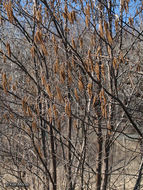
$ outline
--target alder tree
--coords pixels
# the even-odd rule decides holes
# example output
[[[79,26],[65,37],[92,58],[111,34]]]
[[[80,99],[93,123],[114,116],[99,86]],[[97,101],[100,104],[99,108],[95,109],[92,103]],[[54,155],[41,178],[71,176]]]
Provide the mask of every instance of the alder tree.
[[[0,185],[2,189],[6,189],[5,183],[12,182],[30,183],[30,187],[26,186],[22,189],[51,190],[89,190],[94,189],[98,190],[115,189],[141,189],[141,176],[143,164],[142,138],[143,112],[143,56],[142,51],[143,43],[143,28],[142,24],[143,12],[143,2],[138,0],[97,0],[93,1],[75,0],[70,1],[54,0],[2,0],[0,6],[0,104],[0,172],[1,178]]]

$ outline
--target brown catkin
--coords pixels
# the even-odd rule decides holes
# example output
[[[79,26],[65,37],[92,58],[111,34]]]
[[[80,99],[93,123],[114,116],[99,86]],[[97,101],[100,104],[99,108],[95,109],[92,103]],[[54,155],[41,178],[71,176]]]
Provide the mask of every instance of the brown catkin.
[[[2,76],[2,84],[4,92],[7,93],[8,82],[7,81],[6,73],[3,73]]]
[[[95,95],[93,98],[93,103],[92,103],[94,107],[95,101],[96,103],[97,98]]]
[[[41,48],[45,56],[48,56],[48,52],[44,43],[41,43]]]
[[[100,21],[99,26],[100,37],[101,35],[102,39],[104,37],[102,24]]]
[[[3,53],[3,62],[6,63],[6,57]]]
[[[75,97],[78,102],[79,100],[79,96],[78,95],[76,87],[74,90]]]
[[[71,106],[70,102],[66,102],[65,108],[65,112],[70,118],[71,114]]]
[[[31,48],[31,55],[33,59],[35,55],[35,47],[33,45]]]
[[[70,13],[72,14],[72,18],[75,22],[76,20],[76,12],[74,10]]]
[[[57,58],[54,64],[54,73],[58,73],[59,71],[59,59]]]
[[[85,18],[86,27],[89,27],[89,19],[87,14]]]
[[[83,84],[82,79],[79,79],[78,83],[78,87],[81,92],[84,88]]]
[[[113,56],[111,54],[111,50],[110,46],[107,46],[107,49],[109,57]]]
[[[83,47],[83,40],[80,36],[79,41],[80,49],[84,48]]]
[[[8,21],[9,19],[10,23],[13,23],[14,19],[13,11],[12,6],[11,0],[9,0],[8,3],[5,3],[3,4],[5,9],[7,13]]]
[[[110,45],[111,45],[113,41],[109,30],[108,30],[107,34],[107,38]]]
[[[85,7],[85,13],[90,19],[90,6],[88,2],[86,9]]]
[[[116,33],[118,31],[119,19],[116,19],[115,21],[115,25]]]
[[[89,97],[91,98],[92,94],[92,84],[90,82],[87,86],[87,89]]]
[[[72,15],[72,12],[68,14],[68,19],[71,25],[72,24],[74,23],[74,19]]]
[[[42,76],[41,79],[42,85],[46,86],[47,82],[46,84],[46,80],[45,76]]]
[[[43,43],[43,39],[41,30],[38,29],[35,34],[34,39],[35,42],[38,43],[42,44]]]
[[[27,107],[26,98],[23,98],[22,101],[22,108],[25,115],[27,114]]]
[[[64,83],[66,75],[65,74],[65,67],[63,63],[60,68],[60,82],[63,83]]]
[[[58,54],[58,44],[56,42],[54,45],[54,50],[56,57]]]
[[[32,130],[35,131],[37,130],[37,125],[35,121],[33,121],[32,124]]]
[[[114,69],[117,69],[118,67],[117,60],[114,56],[112,64]]]
[[[32,112],[30,107],[28,106],[27,108],[28,114],[31,118],[32,116]]]
[[[41,23],[42,23],[42,19],[41,10],[38,10],[36,14],[37,18],[37,21]]]
[[[11,57],[11,51],[10,44],[8,43],[6,43],[7,53],[8,51],[8,56]]]
[[[74,39],[72,37],[72,46],[75,50],[76,48],[76,47]]]
[[[100,79],[99,74],[99,65],[96,61],[95,67],[95,71],[98,81]]]
[[[64,20],[67,19],[67,16],[64,12],[62,13]]]
[[[48,94],[51,99],[52,97],[52,93],[51,92],[50,85],[48,83],[46,86],[47,95]]]
[[[64,100],[63,99],[60,88],[57,86],[56,87],[57,97],[60,102]]]
[[[72,77],[72,75],[70,69],[68,69],[68,82],[70,86],[73,82]]]
[[[53,111],[55,119],[56,121],[58,118],[58,112],[56,107],[54,103],[53,107]]]

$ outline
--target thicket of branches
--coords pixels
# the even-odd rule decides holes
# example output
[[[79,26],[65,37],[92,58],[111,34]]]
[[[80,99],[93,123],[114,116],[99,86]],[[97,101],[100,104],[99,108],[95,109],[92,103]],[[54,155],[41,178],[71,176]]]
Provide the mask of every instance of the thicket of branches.
[[[23,189],[64,190],[89,190],[94,189],[98,190],[115,189],[141,189],[142,156],[143,92],[143,66],[142,43],[143,39],[142,24],[142,2],[126,0],[97,0],[93,1],[75,0],[71,1],[49,0],[29,0],[25,1],[11,0],[2,0],[0,7],[0,77],[1,81],[0,86],[0,161],[1,188],[6,189],[6,182],[18,180],[23,183],[29,182],[30,186]],[[132,143],[122,143],[124,139],[131,139]],[[132,173],[133,165],[137,167],[135,173]],[[121,150],[117,149],[117,144],[122,146]]]

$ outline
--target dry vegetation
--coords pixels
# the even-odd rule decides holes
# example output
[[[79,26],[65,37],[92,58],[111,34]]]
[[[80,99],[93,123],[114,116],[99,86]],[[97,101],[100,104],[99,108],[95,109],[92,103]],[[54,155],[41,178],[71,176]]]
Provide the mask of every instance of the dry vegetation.
[[[0,7],[0,76],[0,179],[0,189],[5,190],[13,187],[6,187],[7,182],[13,182],[21,184],[29,184],[29,187],[14,187],[12,189],[50,190],[117,190],[142,189],[141,175],[143,164],[143,136],[142,132],[143,118],[143,62],[142,49],[143,45],[142,22],[142,16],[143,4],[139,1],[122,0],[96,1],[75,0],[71,1],[55,0],[2,0]]]

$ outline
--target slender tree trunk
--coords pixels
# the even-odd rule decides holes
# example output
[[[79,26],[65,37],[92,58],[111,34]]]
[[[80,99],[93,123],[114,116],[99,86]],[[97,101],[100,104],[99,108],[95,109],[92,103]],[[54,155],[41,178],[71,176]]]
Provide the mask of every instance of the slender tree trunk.
[[[103,142],[102,125],[101,123],[102,119],[101,102],[101,100],[99,100],[100,104],[99,102],[99,108],[97,112],[98,125],[97,136],[98,149],[97,162],[97,170],[96,168],[97,174],[96,179],[97,181],[96,186],[96,190],[101,190],[102,178],[102,165],[103,149]],[[100,56],[99,58],[98,66],[99,68],[99,82],[100,84],[102,79],[101,72],[101,68],[102,64]],[[100,18],[100,22],[102,26],[103,23],[103,14],[104,8],[102,2],[101,3],[100,7],[101,5]],[[101,87],[99,85],[98,90],[98,97],[101,91]],[[99,41],[101,49],[102,49],[102,39],[99,40],[101,41]],[[102,55],[102,50],[101,53]]]
[[[105,147],[104,152],[105,152],[104,167],[104,177],[103,186],[103,190],[106,190],[107,188],[109,176],[109,163],[110,155],[111,143],[111,138],[113,126],[113,112],[114,108],[113,104],[114,104],[113,100],[110,96],[108,99],[108,110],[107,127],[107,131],[105,143]],[[112,67],[113,56],[112,43],[111,45],[111,53],[110,58],[111,56],[111,60],[112,61],[108,62],[108,69],[108,88],[110,93],[113,94],[114,94],[113,87],[113,83],[115,80],[115,75],[113,65]],[[110,0],[107,2],[108,12],[108,19],[109,31],[112,39],[112,6],[112,0]]]
[[[57,163],[56,159],[55,144],[54,135],[52,127],[50,127],[50,141],[51,145],[52,159],[52,163],[53,175],[53,179],[54,183],[53,186],[53,190],[57,190]]]
[[[97,166],[97,181],[96,190],[100,190],[101,189],[102,175],[102,155],[103,147],[102,149],[103,142],[102,131],[101,124],[101,120],[99,117],[98,121],[99,119],[98,124],[98,138],[97,142],[99,147],[98,146],[98,150],[97,163],[98,161]]]

